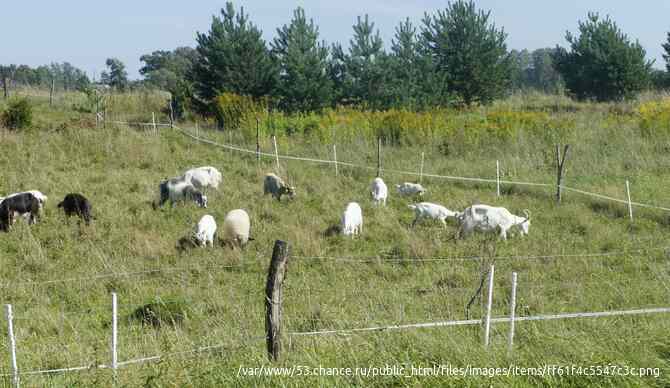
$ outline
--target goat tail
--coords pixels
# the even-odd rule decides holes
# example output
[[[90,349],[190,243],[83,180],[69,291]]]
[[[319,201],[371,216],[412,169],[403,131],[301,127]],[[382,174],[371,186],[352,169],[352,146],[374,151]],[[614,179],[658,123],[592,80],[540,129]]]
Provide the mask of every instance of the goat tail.
[[[410,204],[409,206],[408,204],[408,208],[413,209],[411,210],[415,210],[417,207],[417,205]]]
[[[57,205],[58,208],[62,208],[64,204],[64,200],[63,202],[59,202]]]

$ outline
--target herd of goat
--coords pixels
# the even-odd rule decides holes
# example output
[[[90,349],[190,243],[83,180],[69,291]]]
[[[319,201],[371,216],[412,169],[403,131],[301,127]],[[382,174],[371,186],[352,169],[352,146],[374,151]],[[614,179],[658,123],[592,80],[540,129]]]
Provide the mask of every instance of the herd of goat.
[[[409,206],[415,213],[412,227],[421,219],[431,219],[439,221],[446,227],[446,218],[454,218],[459,226],[459,236],[464,237],[474,231],[499,233],[500,238],[507,239],[508,232],[513,228],[518,229],[522,236],[528,234],[530,225],[530,211],[524,210],[524,217],[514,215],[505,208],[479,204],[475,204],[460,212],[450,210],[441,205],[428,202],[420,202]],[[195,202],[199,207],[207,208],[207,197],[202,190],[209,188],[218,189],[222,179],[221,173],[214,167],[206,166],[188,170],[183,175],[162,181],[159,185],[159,201],[153,203],[154,210],[169,201],[172,206],[178,202],[188,201]],[[0,199],[0,230],[8,232],[18,216],[24,217],[30,225],[36,223],[48,197],[36,190],[12,194]],[[221,241],[234,247],[243,247],[250,239],[250,217],[244,209],[235,209],[228,212],[224,219]],[[213,216],[207,214],[200,219],[191,235],[180,239],[177,244],[178,249],[199,246],[213,246],[218,226]],[[69,193],[58,205],[68,217],[75,215],[79,217],[88,225],[93,220],[91,203],[83,194]],[[349,202],[341,218],[340,231],[344,236],[354,236],[362,233],[363,217],[361,206],[355,202]],[[268,172],[263,179],[263,189],[264,195],[270,194],[280,202],[283,195],[293,199],[295,195],[295,188],[288,185],[277,175]],[[377,177],[372,181],[371,194],[373,203],[378,206],[385,206],[390,191],[381,178]],[[396,185],[398,195],[408,197],[421,197],[427,191],[420,183],[405,183]]]

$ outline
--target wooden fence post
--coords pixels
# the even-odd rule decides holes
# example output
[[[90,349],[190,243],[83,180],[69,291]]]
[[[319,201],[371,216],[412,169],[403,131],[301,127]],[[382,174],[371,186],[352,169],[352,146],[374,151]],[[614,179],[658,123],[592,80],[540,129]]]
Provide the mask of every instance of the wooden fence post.
[[[510,322],[508,342],[508,351],[511,352],[513,347],[513,341],[515,330],[515,317],[516,301],[517,279],[517,273],[513,271],[512,276],[512,287],[510,301]]]
[[[51,107],[53,103],[53,98],[55,87],[55,79],[52,79],[51,87],[50,89],[49,106]]]
[[[556,193],[557,202],[560,203],[561,201],[561,188],[564,170],[564,165],[567,155],[569,149],[569,145],[565,145],[564,148],[562,158],[560,152],[560,146],[558,143],[556,146],[557,176],[557,195]]]
[[[153,134],[156,135],[157,133],[157,129],[155,117],[155,113],[153,111],[152,114],[152,120]]]
[[[501,193],[500,188],[500,165],[499,160],[496,160],[496,172],[497,190],[497,197],[500,197]]]
[[[377,177],[381,177],[381,138],[379,135],[378,139],[377,155]]]
[[[422,183],[424,167],[425,152],[422,152],[421,155],[421,160],[419,178],[419,183]]]
[[[174,129],[174,113],[173,100],[172,95],[169,102],[170,128],[173,129]]]
[[[337,155],[336,146],[337,145],[333,144],[333,154],[335,170],[335,175],[337,178],[338,174],[338,168]]]
[[[96,128],[100,127],[99,126],[100,115],[99,102],[99,93],[97,89],[94,89],[95,98],[96,108],[95,116],[96,118]]]
[[[103,114],[102,118],[103,124],[103,129],[106,129],[106,112],[107,112],[106,108],[107,107],[103,108]]]
[[[19,375],[17,363],[16,352],[16,342],[14,333],[13,320],[12,305],[7,303],[6,308],[6,316],[8,327],[8,335],[10,351],[10,356],[12,375],[12,381],[15,388],[19,388]]]
[[[111,367],[115,374],[118,367],[118,355],[117,351],[118,347],[118,315],[117,294],[112,292],[112,324],[111,349]]]
[[[265,293],[266,314],[265,317],[266,339],[268,356],[271,361],[277,361],[280,355],[281,349],[282,299],[282,288],[288,262],[289,250],[288,242],[276,240],[274,246],[267,279]]]
[[[493,292],[494,270],[494,265],[491,265],[489,273],[488,291],[487,306],[486,314],[485,319],[485,324],[484,343],[485,347],[488,347],[489,343],[491,318],[491,314],[493,297]]]
[[[260,131],[259,126],[260,120],[257,116],[256,118],[256,125],[257,123],[256,130],[257,128],[256,135],[256,152],[257,162],[260,163],[260,157],[261,159],[260,152]]]
[[[626,189],[627,193],[628,207],[630,220],[632,223],[633,219],[633,211],[631,198],[629,181],[627,179],[626,182]]]

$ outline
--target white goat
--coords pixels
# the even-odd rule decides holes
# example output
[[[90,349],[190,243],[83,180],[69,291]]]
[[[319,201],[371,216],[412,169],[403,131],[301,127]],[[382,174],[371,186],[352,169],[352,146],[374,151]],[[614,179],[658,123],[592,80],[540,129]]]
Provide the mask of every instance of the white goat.
[[[247,244],[248,241],[253,240],[249,235],[250,233],[250,219],[248,213],[242,209],[235,209],[227,213],[224,219],[224,241],[231,243],[233,247],[238,246],[242,247]]]
[[[220,172],[215,168],[210,166],[205,166],[191,169],[185,172],[183,176],[185,181],[190,181],[193,185],[195,187],[199,189],[210,187],[217,189],[222,181],[222,176]]]
[[[530,211],[524,210],[525,217],[520,217],[512,214],[506,209],[502,207],[494,207],[480,204],[478,205],[473,205],[465,210],[460,218],[461,222],[461,230],[466,236],[474,230],[485,232],[491,232],[499,230],[500,236],[503,240],[507,240],[507,233],[513,226],[520,230],[521,235],[528,235],[530,224]]]
[[[341,227],[343,235],[348,236],[352,236],[357,235],[362,233],[363,219],[362,212],[361,208],[359,204],[355,202],[350,202],[347,206],[342,216],[341,223]]]
[[[214,244],[214,238],[217,228],[217,226],[214,217],[208,214],[201,218],[196,226],[195,235],[195,239],[199,245],[206,247],[209,243],[213,248]]]
[[[406,182],[402,184],[397,184],[396,187],[399,193],[404,196],[408,196],[417,195],[422,196],[427,190],[420,184]]]
[[[377,204],[381,203],[386,207],[386,202],[388,195],[388,190],[387,186],[383,180],[379,176],[373,180],[371,189],[371,193],[373,198],[374,203]]]
[[[426,202],[422,202],[414,205],[408,205],[409,208],[415,210],[415,218],[412,223],[412,228],[421,219],[429,218],[430,219],[439,220],[446,228],[446,218],[451,217],[458,218],[461,213],[452,211],[443,206],[437,204]]]
[[[284,183],[284,181],[278,176],[272,173],[265,174],[264,183],[264,195],[269,193],[280,202],[282,195],[288,195],[290,199],[293,199],[295,195],[295,188]]]

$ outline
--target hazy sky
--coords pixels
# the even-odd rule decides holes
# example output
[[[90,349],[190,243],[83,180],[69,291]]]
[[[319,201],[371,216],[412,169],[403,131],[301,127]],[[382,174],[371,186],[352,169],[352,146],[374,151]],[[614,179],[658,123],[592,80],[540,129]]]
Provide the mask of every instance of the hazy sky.
[[[212,15],[219,13],[225,2],[212,0],[188,1],[167,0],[159,1],[100,0],[40,1],[18,1],[6,0],[1,8],[3,16],[0,20],[0,64],[14,63],[35,66],[42,64],[67,61],[91,74],[103,71],[106,57],[118,57],[126,64],[131,78],[137,78],[141,55],[159,49],[170,49],[184,45],[194,46],[196,31],[204,32],[209,30]],[[565,30],[577,31],[577,20],[585,18],[589,10],[611,15],[623,30],[631,37],[639,40],[646,49],[649,58],[656,60],[655,68],[664,66],[661,44],[670,28],[670,0],[647,0],[643,2],[620,0],[475,0],[478,7],[491,10],[493,19],[498,26],[503,26],[508,34],[508,47],[512,49],[550,47],[560,44],[565,45]],[[379,29],[388,49],[396,24],[407,16],[418,24],[426,11],[430,12],[446,7],[447,1],[425,0],[369,0],[299,1],[289,0],[273,1],[249,0],[233,2],[236,7],[243,6],[251,16],[252,21],[261,28],[267,41],[273,37],[277,27],[289,22],[294,8],[301,5],[320,28],[321,38],[329,42],[338,41],[348,46],[356,16],[367,13]]]

